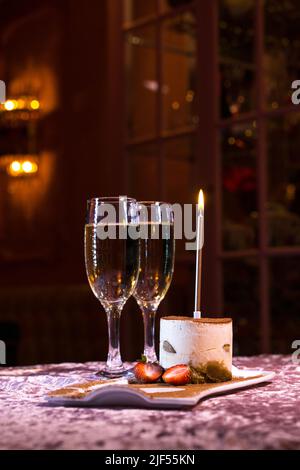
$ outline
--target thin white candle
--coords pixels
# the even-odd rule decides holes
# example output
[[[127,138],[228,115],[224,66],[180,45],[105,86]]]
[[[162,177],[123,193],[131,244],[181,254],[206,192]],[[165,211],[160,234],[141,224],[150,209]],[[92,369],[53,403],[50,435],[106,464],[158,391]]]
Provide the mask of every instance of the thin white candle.
[[[197,210],[197,220],[196,243],[196,262],[195,285],[195,299],[194,314],[194,318],[201,318],[201,291],[202,269],[202,250],[204,243],[204,195],[202,190],[199,191]]]

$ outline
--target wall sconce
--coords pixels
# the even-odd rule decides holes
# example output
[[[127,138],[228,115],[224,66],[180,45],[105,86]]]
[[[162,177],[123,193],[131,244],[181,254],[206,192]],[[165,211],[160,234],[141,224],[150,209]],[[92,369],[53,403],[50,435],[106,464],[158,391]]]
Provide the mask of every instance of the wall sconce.
[[[26,110],[27,111],[35,110],[38,110],[40,107],[40,103],[38,99],[31,97],[21,97],[17,99],[9,99],[4,102],[1,106],[0,109],[3,111]]]
[[[38,157],[35,155],[9,155],[0,157],[6,164],[6,171],[8,175],[13,177],[28,176],[38,173]]]
[[[2,104],[0,104],[0,116],[2,115],[5,120],[10,121],[26,120],[30,119],[34,119],[38,117],[41,106],[40,101],[36,97],[30,96],[23,96],[13,99],[8,99]]]

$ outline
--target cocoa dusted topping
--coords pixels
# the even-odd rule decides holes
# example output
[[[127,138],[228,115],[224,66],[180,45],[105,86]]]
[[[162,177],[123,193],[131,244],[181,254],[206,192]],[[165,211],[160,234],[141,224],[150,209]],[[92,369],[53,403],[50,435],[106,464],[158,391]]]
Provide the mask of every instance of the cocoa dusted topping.
[[[196,319],[192,317],[176,316],[168,316],[160,318],[163,320],[170,320],[189,321],[199,323],[216,324],[220,324],[229,323],[233,322],[231,318],[202,318]]]

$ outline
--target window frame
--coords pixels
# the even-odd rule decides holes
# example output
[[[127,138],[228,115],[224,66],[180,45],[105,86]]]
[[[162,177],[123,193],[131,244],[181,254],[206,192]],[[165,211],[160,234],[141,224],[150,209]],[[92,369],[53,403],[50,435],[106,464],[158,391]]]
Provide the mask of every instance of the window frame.
[[[140,138],[128,140],[124,136],[124,155],[127,174],[125,188],[129,190],[128,174],[129,162],[128,151],[141,145],[155,144],[159,147],[160,195],[164,201],[164,156],[163,145],[169,139],[185,136],[195,136],[197,143],[194,167],[194,187],[203,187],[207,195],[204,261],[204,312],[223,312],[224,306],[222,269],[224,261],[238,259],[255,258],[258,262],[259,277],[260,327],[260,352],[268,353],[271,349],[271,337],[270,284],[269,261],[272,257],[284,257],[300,255],[300,246],[285,246],[273,247],[269,245],[267,213],[268,187],[267,121],[271,118],[287,115],[299,111],[295,105],[280,106],[276,109],[266,109],[265,99],[263,63],[265,38],[264,31],[264,0],[254,0],[255,16],[255,50],[254,63],[256,72],[255,79],[256,102],[254,110],[232,117],[224,119],[220,117],[218,96],[220,87],[218,19],[218,0],[203,1],[197,0],[164,13],[160,12],[160,0],[156,0],[156,14],[123,25],[123,39],[127,33],[149,25],[155,25],[157,45],[156,57],[158,90],[156,108],[156,135],[152,138]],[[257,121],[257,141],[256,145],[257,167],[257,189],[258,225],[259,240],[257,248],[235,251],[224,250],[222,244],[222,158],[220,145],[220,130],[229,128],[234,124],[253,120]],[[199,125],[194,128],[175,129],[169,132],[162,131],[162,102],[161,98],[162,72],[162,28],[163,22],[187,11],[194,11],[197,23],[197,67],[199,84],[198,100]],[[190,252],[179,261],[193,266],[194,257]],[[201,73],[205,66],[205,74]]]

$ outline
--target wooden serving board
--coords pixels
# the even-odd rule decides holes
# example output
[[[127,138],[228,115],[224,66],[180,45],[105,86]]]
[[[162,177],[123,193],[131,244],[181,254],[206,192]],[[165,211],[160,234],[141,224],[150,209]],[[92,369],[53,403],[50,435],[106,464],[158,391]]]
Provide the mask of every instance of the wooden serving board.
[[[219,394],[229,393],[247,387],[270,381],[274,378],[275,373],[261,370],[251,370],[247,369],[241,370],[233,367],[233,379],[229,382],[205,384],[191,384],[183,386],[174,386],[163,384],[128,384],[126,380],[122,379],[116,379],[108,381],[97,380],[78,384],[74,384],[48,393],[47,398],[48,402],[54,404],[61,406],[102,407],[125,406],[151,408],[178,408],[191,407],[197,404],[203,398]]]

